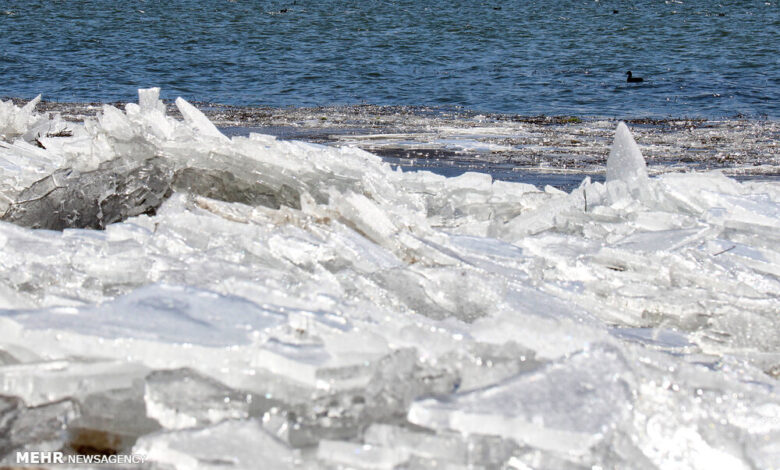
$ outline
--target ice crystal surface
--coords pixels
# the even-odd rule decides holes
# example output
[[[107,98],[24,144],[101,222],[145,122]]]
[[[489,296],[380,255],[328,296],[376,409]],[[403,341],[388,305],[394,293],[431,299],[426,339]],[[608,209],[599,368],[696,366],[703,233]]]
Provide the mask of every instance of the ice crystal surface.
[[[35,112],[36,99],[23,107],[0,103],[0,463],[13,465],[19,450],[60,450],[71,453],[140,453],[153,468],[281,468],[776,468],[780,459],[780,185],[772,182],[738,182],[718,172],[649,176],[642,154],[625,123],[617,126],[604,184],[585,180],[572,192],[499,181],[473,172],[449,179],[432,173],[395,171],[378,157],[353,147],[329,147],[259,135],[226,137],[198,109],[180,98],[176,103],[183,119],[168,116],[155,88],[121,110],[109,105],[83,123],[73,123]]]

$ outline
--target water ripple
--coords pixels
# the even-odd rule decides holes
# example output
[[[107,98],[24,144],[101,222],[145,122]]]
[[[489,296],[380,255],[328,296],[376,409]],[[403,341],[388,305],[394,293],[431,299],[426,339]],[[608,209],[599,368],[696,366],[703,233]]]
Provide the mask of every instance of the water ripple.
[[[737,114],[780,118],[780,65],[776,46],[780,41],[780,9],[776,2],[731,0],[715,4],[650,2],[629,6],[597,1],[507,2],[498,9],[490,2],[444,1],[262,1],[208,2],[200,0],[107,3],[94,0],[59,2],[9,0],[0,16],[0,95],[27,97],[40,93],[57,100],[132,100],[138,86],[161,86],[167,99],[180,95],[190,99],[243,105],[298,106],[350,104],[457,105],[477,110],[526,114],[571,114],[605,116],[678,116],[729,117]],[[647,80],[641,86],[627,86],[624,73],[630,69]]]

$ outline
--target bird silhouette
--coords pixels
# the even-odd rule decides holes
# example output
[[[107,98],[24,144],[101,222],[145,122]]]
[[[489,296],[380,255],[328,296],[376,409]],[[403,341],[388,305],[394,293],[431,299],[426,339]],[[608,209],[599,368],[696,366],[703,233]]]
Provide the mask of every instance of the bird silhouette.
[[[640,77],[634,77],[633,78],[631,70],[626,72],[627,78],[626,82],[631,83],[640,83],[644,81],[644,79]]]

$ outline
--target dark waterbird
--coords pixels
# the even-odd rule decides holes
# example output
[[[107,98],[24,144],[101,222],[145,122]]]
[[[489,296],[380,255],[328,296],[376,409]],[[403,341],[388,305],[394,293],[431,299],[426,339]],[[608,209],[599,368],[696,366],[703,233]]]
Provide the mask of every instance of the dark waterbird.
[[[631,83],[640,83],[644,81],[643,78],[639,77],[634,77],[633,78],[631,70],[626,72],[627,78],[626,82]]]

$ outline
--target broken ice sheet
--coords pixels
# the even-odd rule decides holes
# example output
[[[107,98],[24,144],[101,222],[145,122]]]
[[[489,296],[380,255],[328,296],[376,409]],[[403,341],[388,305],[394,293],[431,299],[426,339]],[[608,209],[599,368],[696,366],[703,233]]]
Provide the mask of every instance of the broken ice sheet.
[[[457,376],[445,366],[439,367],[417,360],[413,349],[402,349],[372,364],[371,376],[367,384],[341,390],[323,389],[297,390],[286,385],[279,388],[276,392],[253,398],[253,413],[260,411],[263,417],[263,426],[276,436],[294,447],[311,447],[323,439],[355,439],[369,423],[375,422],[403,420],[410,403],[417,397],[431,395],[448,394],[457,387]],[[352,372],[344,369],[342,373]],[[267,382],[267,378],[260,379]]]
[[[108,169],[129,187],[117,193],[111,180],[92,196],[88,207],[106,194],[127,196],[123,208],[155,207],[142,216],[128,210],[118,219],[84,212],[90,219],[111,221],[102,232],[68,228],[62,232],[40,231],[0,222],[0,337],[8,393],[31,401],[12,410],[50,406],[53,399],[75,400],[81,411],[64,438],[83,443],[86,435],[116,438],[116,445],[149,449],[160,466],[252,466],[259,458],[252,446],[232,447],[228,439],[270,441],[279,455],[296,454],[313,466],[339,465],[433,467],[437,465],[534,468],[661,467],[679,460],[708,464],[695,455],[723,456],[722,462],[759,466],[772,460],[777,398],[770,381],[777,377],[778,242],[776,231],[780,192],[776,183],[740,183],[718,174],[647,175],[642,155],[625,125],[618,125],[605,184],[586,181],[571,193],[493,180],[485,174],[468,173],[456,178],[392,170],[378,157],[354,148],[333,148],[254,135],[227,139],[196,109],[179,99],[184,121],[166,115],[157,89],[140,91],[138,104],[103,108],[96,118],[73,124],[71,136],[40,137],[41,148],[26,141],[28,132],[50,124],[23,121],[23,133],[0,145],[0,207],[43,200],[19,197],[38,181]],[[173,193],[158,204],[135,191],[126,169],[143,168],[149,157],[158,162]],[[211,438],[225,445],[214,461],[202,453]],[[355,461],[354,452],[368,445],[380,456]],[[114,426],[109,418],[138,414],[124,426]]]
[[[188,369],[171,370],[151,372],[146,378],[144,397],[148,416],[157,420],[165,429],[180,429],[218,423],[223,420],[248,418],[251,399],[251,395],[233,390],[218,382]]]
[[[153,433],[141,438],[133,448],[134,453],[145,455],[149,464],[167,465],[174,468],[203,469],[220,469],[233,468],[237,469],[258,468],[292,468],[300,458],[297,453],[267,433],[256,420],[228,420],[206,428]]]
[[[63,446],[73,449],[89,449],[102,452],[116,452],[129,448],[138,436],[158,429],[160,425],[146,417],[141,384],[150,369],[138,364],[119,361],[73,360],[34,361],[0,367],[0,395],[12,397],[21,404],[19,413],[22,417],[35,410],[42,412],[53,409],[53,405],[59,403],[70,403],[74,411],[64,418],[58,437],[51,450],[58,450]],[[16,438],[14,446],[28,445],[23,438]],[[22,421],[16,420],[13,425],[18,429]],[[28,436],[30,443],[38,437]]]
[[[128,387],[103,390],[84,391],[79,394],[78,402],[81,414],[78,418],[69,422],[67,432],[68,436],[67,447],[78,453],[89,453],[108,454],[129,452],[139,436],[159,430],[161,426],[157,420],[151,417],[144,399],[143,379],[137,379]]]
[[[475,342],[467,342],[461,347],[438,357],[437,364],[450,370],[457,371],[457,391],[462,393],[490,386],[516,375],[521,372],[533,370],[542,366],[543,362],[536,359],[534,351],[520,346],[514,340],[501,344],[494,344]]]
[[[79,416],[80,412],[78,404],[72,400],[67,399],[32,407],[25,407],[21,400],[0,396],[0,442],[0,463],[16,464],[15,455],[11,455],[11,451],[57,451],[63,448],[67,442],[67,436],[66,431],[69,423]]]
[[[56,360],[7,365],[0,367],[0,394],[21,397],[28,406],[35,406],[63,399],[81,397],[97,392],[130,387],[134,381],[145,376],[149,369],[139,364],[116,361]]]
[[[251,343],[254,339],[252,333],[266,330],[286,322],[286,314],[263,309],[252,303],[242,299],[222,296],[215,293],[196,289],[162,285],[153,285],[138,289],[130,294],[98,306],[79,309],[65,308],[55,308],[39,311],[1,311],[2,316],[11,319],[24,327],[26,331],[44,330],[53,331],[61,330],[83,335],[106,339],[125,338],[170,343],[190,344],[214,347],[219,346],[224,347]]]
[[[379,446],[401,450],[406,456],[415,455],[431,459],[438,459],[447,462],[464,464],[468,463],[468,456],[470,447],[464,438],[457,434],[438,434],[417,432],[386,424],[373,424],[364,433],[364,444]]]
[[[638,358],[644,369],[634,389],[635,396],[632,419],[626,422],[625,432],[632,437],[635,446],[657,469],[673,466],[683,461],[692,468],[763,468],[755,462],[771,461],[774,449],[761,444],[773,441],[780,428],[780,410],[777,381],[767,376],[743,362],[726,357],[710,357],[704,362],[691,355],[670,366],[667,354],[633,346],[625,349],[629,357]],[[669,407],[673,401],[677,406]]]
[[[0,101],[0,140],[10,141],[26,132],[30,126],[32,126],[43,117],[33,111],[42,98],[40,94],[33,99],[20,108],[9,101]]]
[[[450,429],[469,434],[482,433],[489,429],[490,433],[509,438],[532,446],[564,453],[581,454],[596,444],[628,417],[633,401],[631,393],[633,381],[631,372],[618,350],[610,347],[597,345],[590,349],[573,355],[537,371],[519,375],[504,382],[485,389],[438,399],[428,399],[415,402],[410,409],[408,419],[413,423],[433,429]]]
[[[392,469],[405,462],[409,457],[409,453],[402,449],[340,441],[322,440],[317,449],[317,457],[323,464],[334,464],[351,468],[359,468]]]
[[[102,163],[96,171],[81,173],[70,170],[60,170],[45,178],[38,181],[20,193],[15,201],[2,216],[3,220],[27,227],[60,230],[67,228],[104,228],[112,223],[144,213],[153,213],[160,205],[170,191],[171,172],[163,166],[161,160],[153,158],[139,162],[126,162],[118,159]]]
[[[417,428],[407,425],[373,424],[365,430],[363,442],[324,440],[320,441],[316,455],[322,465],[347,465],[351,468],[367,469],[384,468],[400,468],[421,469],[436,468],[459,469],[476,469],[505,468],[514,455],[521,455],[522,449],[512,440],[508,440],[495,436],[479,434],[465,435],[458,432],[434,431]],[[545,456],[547,463],[551,460],[549,456]],[[571,462],[567,462],[566,468],[571,467]]]
[[[625,123],[620,122],[617,127],[614,140],[606,166],[606,184],[610,191],[610,195],[615,201],[621,197],[621,191],[627,191],[633,197],[640,198],[647,198],[649,190],[649,179],[644,159],[634,139]]]

